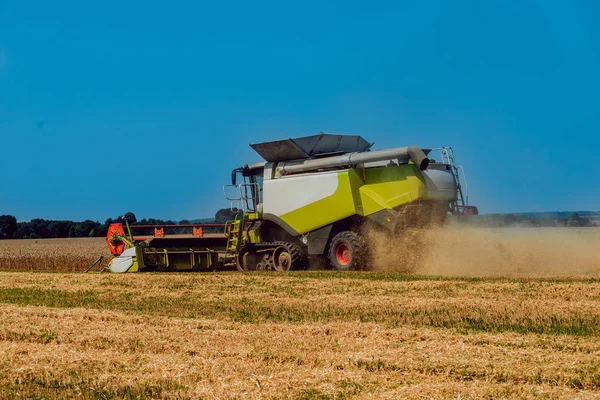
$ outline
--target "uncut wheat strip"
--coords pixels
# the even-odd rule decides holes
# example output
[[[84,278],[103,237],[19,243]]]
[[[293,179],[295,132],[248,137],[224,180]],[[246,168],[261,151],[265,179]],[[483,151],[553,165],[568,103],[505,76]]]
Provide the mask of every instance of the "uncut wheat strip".
[[[100,256],[108,257],[109,253],[105,243],[101,238],[75,238],[71,239],[37,239],[0,241],[0,269],[19,269],[49,271],[78,271],[83,269]]]

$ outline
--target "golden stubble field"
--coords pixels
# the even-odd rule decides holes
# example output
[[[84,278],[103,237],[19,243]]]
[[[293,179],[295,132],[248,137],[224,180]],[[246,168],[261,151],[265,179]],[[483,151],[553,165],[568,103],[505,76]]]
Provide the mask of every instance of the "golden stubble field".
[[[5,272],[0,275],[0,396],[31,398],[269,398],[322,399],[359,398],[594,398],[600,395],[600,282],[594,280],[436,279],[395,274],[310,272],[283,275],[239,273],[95,275]]]
[[[579,251],[562,270],[548,257],[548,271],[543,271],[544,255],[539,255],[540,237],[531,238],[530,249],[524,247],[529,230],[520,240],[504,239],[492,233],[454,237],[455,246],[436,246],[437,263],[428,258],[413,275],[394,271],[391,258],[386,272],[353,272],[309,271],[284,274],[264,273],[131,274],[127,275],[0,271],[0,398],[170,398],[335,399],[366,398],[600,398],[600,267],[589,248],[558,233],[546,232],[552,245],[547,252],[554,258],[570,249]],[[464,253],[469,246],[481,262],[462,254],[463,276],[454,276],[446,259],[448,252]],[[586,231],[583,242],[593,246],[597,231]],[[506,264],[497,254],[509,254],[514,264]],[[531,273],[524,269],[527,261],[532,265]],[[96,248],[102,252],[101,239]]]

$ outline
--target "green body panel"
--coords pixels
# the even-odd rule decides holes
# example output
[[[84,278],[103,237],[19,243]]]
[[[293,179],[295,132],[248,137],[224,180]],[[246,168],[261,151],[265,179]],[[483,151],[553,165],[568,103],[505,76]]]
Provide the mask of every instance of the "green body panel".
[[[127,272],[137,272],[144,268],[144,262],[143,251],[142,247],[138,246],[135,247],[136,251],[136,255],[133,259],[133,263],[132,265]]]
[[[360,199],[362,206],[362,215],[366,216],[385,209],[393,209],[397,207],[414,201],[427,196],[427,187],[424,179],[417,166],[413,164],[401,166],[392,166],[384,168],[376,168],[365,170],[365,184],[360,187]]]
[[[280,218],[297,232],[303,234],[354,215],[368,216],[384,209],[392,209],[427,196],[427,186],[422,174],[414,164],[366,169],[353,169],[337,172],[338,180],[338,185],[336,190],[332,195],[282,215]]]
[[[247,231],[247,238],[250,244],[251,243],[259,243],[261,242],[260,229],[256,228],[253,228]],[[245,213],[245,221],[248,222],[259,221],[262,217],[260,213],[256,212],[251,212],[253,213]]]
[[[343,171],[338,173],[338,186],[336,191],[332,195],[285,214],[279,217],[286,223],[299,233],[303,234],[356,214],[356,200],[353,195],[356,191],[356,186],[360,180],[353,179],[357,176],[355,172],[351,175],[349,171]]]
[[[261,243],[262,241],[260,234],[260,229],[252,229],[247,232],[248,238],[249,243]]]

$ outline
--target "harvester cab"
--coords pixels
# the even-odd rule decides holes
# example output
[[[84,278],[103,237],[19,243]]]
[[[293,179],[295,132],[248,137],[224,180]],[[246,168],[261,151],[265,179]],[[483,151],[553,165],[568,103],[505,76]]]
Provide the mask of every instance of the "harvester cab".
[[[310,259],[319,259],[338,271],[368,267],[369,244],[364,235],[366,229],[377,229],[399,234],[411,228],[438,226],[445,220],[447,214],[470,215],[477,213],[477,208],[469,205],[464,169],[455,163],[452,148],[442,148],[429,150],[411,146],[380,150],[371,150],[373,144],[360,136],[322,134],[250,145],[265,160],[232,170],[231,183],[222,188],[237,216],[226,223],[219,239],[209,245],[205,238],[171,239],[166,237],[158,241],[154,238],[135,244],[144,265],[150,260],[153,269],[182,269],[182,263],[173,260],[189,257],[184,270],[234,266],[243,271],[260,270],[283,271],[308,268]],[[440,161],[430,159],[429,154],[440,153]]]
[[[247,164],[243,167],[232,170],[231,185],[224,185],[223,190],[226,198],[230,203],[230,207],[235,215],[234,219],[225,223],[225,231],[228,237],[226,261],[237,263],[240,249],[243,245],[260,242],[259,231],[251,228],[255,223],[261,220],[262,214],[262,192],[263,172],[262,168],[251,168]]]
[[[252,169],[247,164],[243,167],[234,169],[231,176],[231,184],[222,186],[226,198],[230,203],[231,210],[236,211],[242,211],[246,213],[253,213],[258,212],[261,204],[262,194],[263,173],[262,166],[258,169]],[[238,175],[241,179],[241,183],[238,183]]]

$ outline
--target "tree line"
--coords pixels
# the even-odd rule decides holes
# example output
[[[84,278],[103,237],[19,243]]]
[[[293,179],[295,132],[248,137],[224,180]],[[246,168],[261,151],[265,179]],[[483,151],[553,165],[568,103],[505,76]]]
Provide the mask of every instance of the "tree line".
[[[96,237],[104,237],[110,224],[128,221],[130,224],[147,225],[179,225],[190,224],[189,220],[174,221],[150,218],[138,220],[133,212],[129,212],[116,218],[109,218],[103,223],[97,221],[87,220],[78,222],[66,220],[48,220],[37,218],[27,222],[18,222],[13,215],[0,215],[0,239],[28,239]],[[586,227],[597,226],[594,222],[578,213],[573,213],[568,217],[556,216],[543,218],[520,214],[502,214],[474,216],[456,220],[449,216],[449,221],[478,227],[487,227],[491,228],[517,226],[544,227]],[[215,223],[222,224],[235,218],[235,213],[229,209],[221,209],[216,212],[214,219],[210,220],[203,220],[204,223]],[[190,233],[188,228],[165,228],[165,234]],[[135,230],[137,235],[153,235],[152,229]]]
[[[581,215],[577,211],[570,214],[563,213],[548,213],[540,215],[514,214],[495,214],[472,216],[464,218],[456,218],[448,217],[452,222],[475,227],[491,228],[514,227],[592,227],[597,226],[591,219]]]
[[[190,224],[189,220],[174,221],[151,218],[138,220],[133,212],[128,212],[123,215],[116,218],[107,218],[104,223],[97,221],[87,220],[83,221],[57,220],[48,220],[39,218],[33,219],[28,222],[21,222],[17,221],[16,217],[11,215],[0,215],[0,240],[5,239],[34,239],[57,238],[102,237],[106,235],[109,226],[113,223],[123,223],[128,220],[129,224],[148,225],[179,225]],[[203,221],[206,223],[224,223],[234,218],[235,214],[230,209],[220,209],[215,215],[214,220]],[[189,232],[183,228],[167,228],[165,233],[169,234],[184,233]],[[135,234],[152,234],[152,229],[148,230],[136,230]]]

